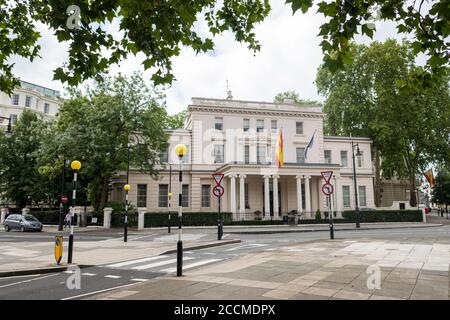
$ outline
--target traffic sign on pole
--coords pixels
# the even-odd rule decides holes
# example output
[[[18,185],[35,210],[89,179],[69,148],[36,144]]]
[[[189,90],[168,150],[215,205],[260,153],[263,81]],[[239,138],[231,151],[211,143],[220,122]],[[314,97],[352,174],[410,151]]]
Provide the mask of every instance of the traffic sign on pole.
[[[333,173],[333,171],[323,171],[325,172],[321,172],[321,174],[324,179],[327,185],[328,183],[329,185],[329,182]]]
[[[324,185],[323,184],[322,191],[326,196],[327,194],[327,196],[332,194],[334,190],[333,186],[330,184],[328,183]]]
[[[218,185],[216,185],[213,189],[213,193],[216,197],[220,198],[223,194],[224,192],[224,188],[222,186]]]
[[[216,173],[212,175],[216,183],[216,185],[220,186],[221,184],[222,179],[223,181],[224,174],[222,173]]]
[[[61,202],[64,204],[66,204],[68,200],[68,199],[67,195],[62,195],[61,198]]]

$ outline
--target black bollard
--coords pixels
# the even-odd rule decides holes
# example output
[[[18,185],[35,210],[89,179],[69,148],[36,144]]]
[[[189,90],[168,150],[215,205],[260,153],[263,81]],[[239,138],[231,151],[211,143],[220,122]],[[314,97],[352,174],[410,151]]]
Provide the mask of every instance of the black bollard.
[[[223,235],[223,225],[221,221],[222,220],[218,220],[218,240],[221,240]]]

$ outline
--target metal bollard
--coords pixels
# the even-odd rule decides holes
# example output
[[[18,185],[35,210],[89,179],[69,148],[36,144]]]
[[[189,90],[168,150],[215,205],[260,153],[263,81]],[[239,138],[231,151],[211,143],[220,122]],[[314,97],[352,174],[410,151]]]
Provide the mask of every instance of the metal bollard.
[[[221,240],[223,235],[223,225],[221,220],[218,220],[218,240]]]
[[[330,223],[330,239],[334,239],[334,225],[332,221]]]

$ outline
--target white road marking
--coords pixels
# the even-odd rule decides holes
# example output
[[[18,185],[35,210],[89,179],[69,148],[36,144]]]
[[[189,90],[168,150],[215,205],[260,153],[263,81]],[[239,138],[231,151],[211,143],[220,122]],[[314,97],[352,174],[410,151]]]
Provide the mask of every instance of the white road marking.
[[[221,261],[224,259],[207,259],[209,260],[204,260],[194,263],[183,266],[183,270],[185,270],[199,266],[208,264],[219,261]],[[171,273],[176,271],[176,268],[167,268],[169,269],[160,270],[163,272]]]
[[[161,259],[167,257],[166,255],[163,255],[159,256],[154,256],[140,259],[127,261],[119,263],[108,265],[106,267],[114,268],[126,266],[139,263],[144,262]]]
[[[257,247],[268,246],[268,244],[245,244],[247,245],[243,245],[232,248],[225,250],[226,251],[233,251],[246,248]]]
[[[103,277],[108,278],[117,279],[121,278],[121,276],[113,275],[107,275]]]
[[[0,288],[3,288],[19,284],[31,282],[33,281],[42,279],[58,275],[59,274],[51,274],[53,275],[49,275],[37,278],[26,280],[14,283],[7,284],[7,285],[0,286]]]
[[[131,268],[134,270],[143,270],[152,268],[160,266],[169,264],[174,263],[178,260],[176,259],[171,259],[163,261],[139,266]],[[191,260],[194,258],[186,257],[182,260]]]
[[[83,273],[81,275],[90,276],[94,276],[97,274],[89,273]]]
[[[206,255],[215,255],[218,253],[205,252],[205,253],[202,254]]]
[[[75,296],[64,298],[60,300],[70,300],[83,297],[101,293],[113,290],[118,289],[124,288],[136,285],[139,283],[130,283],[132,284],[128,284],[114,287],[100,290],[82,294]]]
[[[142,282],[148,281],[148,279],[134,278],[132,279],[131,280],[131,281]]]

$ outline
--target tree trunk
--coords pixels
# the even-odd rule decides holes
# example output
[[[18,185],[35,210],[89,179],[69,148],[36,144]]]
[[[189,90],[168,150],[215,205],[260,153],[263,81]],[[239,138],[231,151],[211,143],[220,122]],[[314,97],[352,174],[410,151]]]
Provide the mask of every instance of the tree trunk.
[[[101,192],[99,204],[99,210],[102,210],[107,202],[108,198],[108,190],[110,178],[109,176],[102,178],[101,191]]]
[[[374,166],[375,172],[374,193],[374,198],[376,208],[381,206],[381,171],[380,162],[381,154],[378,148],[376,146],[374,154],[375,156]]]
[[[414,168],[410,168],[409,173],[409,180],[410,198],[410,204],[413,208],[414,207],[417,205],[416,188],[416,181],[415,172]]]

